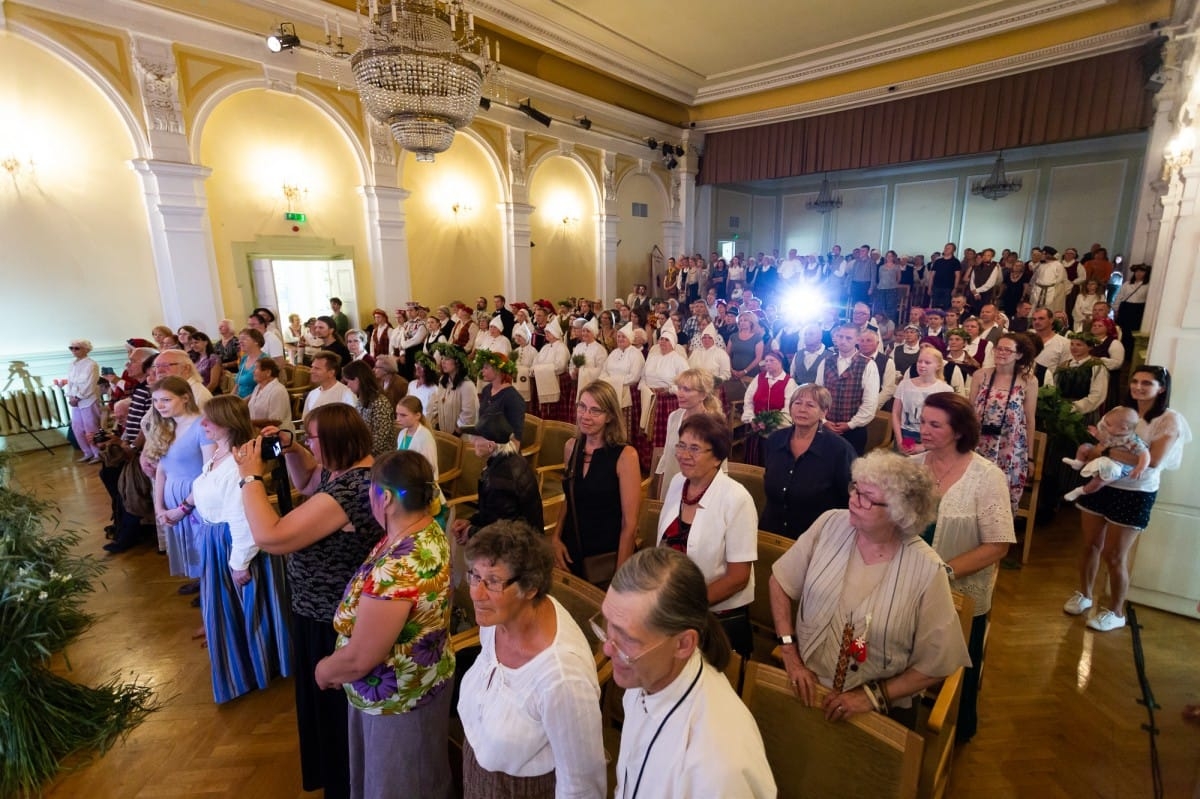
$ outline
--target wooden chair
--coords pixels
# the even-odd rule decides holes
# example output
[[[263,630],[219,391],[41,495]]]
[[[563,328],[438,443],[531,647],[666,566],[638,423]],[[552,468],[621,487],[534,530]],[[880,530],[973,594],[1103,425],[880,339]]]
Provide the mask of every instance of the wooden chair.
[[[636,536],[637,540],[637,548],[653,547],[657,544],[658,536],[658,522],[663,506],[661,501],[644,497],[640,505]]]
[[[1021,564],[1028,563],[1035,525],[1047,443],[1046,433],[1035,432],[1031,448],[1031,456],[1032,464],[1029,477],[1015,515],[1015,519],[1024,519],[1024,525]]]
[[[561,482],[565,467],[563,456],[566,441],[578,436],[578,428],[574,425],[552,420],[543,420],[541,424],[542,432],[542,444],[538,459],[538,465],[535,470],[544,497],[562,492]]]
[[[460,466],[460,473],[454,482],[448,495],[452,499],[469,497],[472,502],[477,500],[477,495],[479,479],[486,465],[487,459],[477,455],[473,447],[463,445]]]
[[[890,449],[894,441],[894,433],[891,413],[880,411],[868,425],[868,435],[866,447],[866,451],[871,451],[875,449]]]
[[[438,481],[445,494],[449,496],[450,490],[460,475],[464,448],[462,440],[455,436],[439,431],[433,431],[437,450],[438,470]]]
[[[894,799],[910,799],[917,795],[923,744],[921,736],[881,714],[871,713],[857,715],[844,722],[826,722],[819,705],[829,690],[817,685],[817,706],[809,707],[794,696],[785,671],[750,660],[746,665],[742,697],[758,725],[781,799],[796,797],[890,797]]]
[[[918,785],[918,795],[924,799],[942,799],[946,794],[952,765],[958,714],[965,669],[961,667],[944,680],[931,709],[918,723],[918,730],[925,743]]]
[[[600,612],[605,596],[605,592],[588,582],[568,572],[556,568],[553,573],[550,595],[560,603],[582,630],[592,648],[599,669],[608,658],[603,652],[603,644],[596,638],[588,622],[594,616]]]
[[[558,522],[566,507],[565,494],[559,493],[550,497],[543,497],[543,511],[544,531],[546,535],[552,535],[557,526]]]
[[[301,365],[292,366],[290,382],[285,383],[294,389],[302,389],[310,386],[311,382],[310,378],[311,370],[309,366]]]
[[[761,517],[766,504],[766,498],[764,480],[765,469],[760,466],[756,466],[730,461],[728,465],[728,472],[729,476],[746,488],[753,499],[756,507],[757,514]]]
[[[527,413],[524,418],[525,419],[523,433],[521,440],[521,455],[525,457],[533,468],[537,468],[543,441],[543,422],[541,418]]]
[[[760,530],[758,534],[758,559],[754,562],[755,595],[749,611],[752,630],[754,634],[755,655],[765,660],[776,647],[776,633],[769,600],[769,581],[774,563],[795,543],[790,539]]]

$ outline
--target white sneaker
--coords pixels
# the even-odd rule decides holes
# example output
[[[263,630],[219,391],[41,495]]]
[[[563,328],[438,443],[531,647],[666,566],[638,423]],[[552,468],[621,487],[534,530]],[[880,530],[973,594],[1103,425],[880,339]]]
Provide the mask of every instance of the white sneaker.
[[[1093,600],[1076,591],[1070,599],[1063,605],[1063,611],[1070,615],[1079,615],[1090,609],[1093,605]]]
[[[1067,457],[1063,457],[1062,462],[1078,472],[1086,464],[1082,461],[1077,459]]]
[[[1116,615],[1113,611],[1105,609],[1098,614],[1087,621],[1087,627],[1097,631],[1106,632],[1122,628],[1126,625],[1126,621],[1125,617]]]

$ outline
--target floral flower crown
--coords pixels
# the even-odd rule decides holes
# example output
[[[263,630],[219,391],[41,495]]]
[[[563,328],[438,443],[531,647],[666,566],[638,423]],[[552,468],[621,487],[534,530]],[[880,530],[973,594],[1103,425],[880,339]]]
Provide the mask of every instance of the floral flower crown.
[[[433,345],[433,350],[437,355],[454,359],[458,364],[460,371],[465,373],[468,369],[467,354],[460,348],[447,342],[440,342]]]
[[[420,364],[428,372],[437,373],[437,364],[431,356],[424,352],[419,352],[416,356],[416,363]]]
[[[517,370],[517,365],[504,354],[487,350],[477,349],[474,353],[471,368],[472,374],[477,376],[481,371],[484,365],[489,365],[499,372],[510,377],[515,377]]]
[[[1096,337],[1089,332],[1083,332],[1069,331],[1066,336],[1069,340],[1074,339],[1083,340],[1088,346],[1094,346],[1098,343]]]

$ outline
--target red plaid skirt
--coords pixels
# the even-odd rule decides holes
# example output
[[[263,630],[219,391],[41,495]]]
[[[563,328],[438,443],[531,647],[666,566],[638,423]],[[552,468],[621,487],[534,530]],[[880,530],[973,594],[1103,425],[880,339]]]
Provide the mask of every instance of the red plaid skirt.
[[[536,415],[545,420],[551,420],[563,422],[570,424],[575,424],[576,418],[574,407],[575,401],[576,381],[567,372],[563,372],[559,377],[560,398],[557,402],[545,404],[538,402]]]
[[[651,448],[664,446],[667,433],[668,420],[671,413],[679,408],[678,396],[668,393],[658,395],[655,403],[653,432],[650,440]]]

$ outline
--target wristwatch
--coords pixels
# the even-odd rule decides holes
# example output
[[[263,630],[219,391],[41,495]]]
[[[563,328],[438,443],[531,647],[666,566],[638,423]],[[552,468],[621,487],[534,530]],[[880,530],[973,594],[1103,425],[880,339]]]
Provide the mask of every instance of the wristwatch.
[[[788,646],[795,643],[794,635],[788,634],[786,635],[780,635],[776,636],[778,643],[782,646]]]
[[[240,489],[253,482],[263,482],[264,478],[260,475],[249,475],[240,479],[238,483],[239,490]]]

